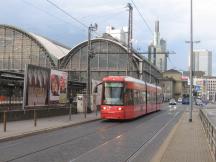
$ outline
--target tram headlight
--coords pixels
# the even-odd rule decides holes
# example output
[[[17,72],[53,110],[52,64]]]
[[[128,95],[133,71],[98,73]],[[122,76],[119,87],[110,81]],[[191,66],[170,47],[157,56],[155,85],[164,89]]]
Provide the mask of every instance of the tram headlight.
[[[106,107],[103,107],[103,110],[106,110]]]
[[[122,107],[119,107],[118,110],[121,111],[122,109]]]

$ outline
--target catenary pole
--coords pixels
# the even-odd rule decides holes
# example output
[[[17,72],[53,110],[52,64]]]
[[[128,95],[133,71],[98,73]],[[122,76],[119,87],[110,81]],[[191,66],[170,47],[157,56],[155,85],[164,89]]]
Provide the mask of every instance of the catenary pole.
[[[91,24],[88,28],[88,46],[87,61],[87,103],[85,107],[84,114],[85,112],[85,117],[86,119],[86,114],[87,112],[91,112],[91,72],[90,61],[92,57],[93,59],[93,54],[91,42],[91,35],[92,31],[96,31],[97,29],[97,24],[94,24],[94,26]]]
[[[192,94],[193,78],[193,0],[191,0],[191,5],[190,3],[191,10],[190,21],[191,19],[190,24],[190,109],[189,122],[192,122],[192,113],[193,105],[192,98]]]

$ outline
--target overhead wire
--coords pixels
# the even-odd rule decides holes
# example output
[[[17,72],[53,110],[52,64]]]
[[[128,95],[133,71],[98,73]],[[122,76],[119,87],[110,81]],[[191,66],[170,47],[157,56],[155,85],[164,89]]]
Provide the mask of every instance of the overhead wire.
[[[135,3],[134,0],[131,0],[132,3],[139,14],[145,24],[151,33],[152,35],[153,33],[153,32],[146,20],[141,12]],[[172,62],[169,56],[171,53],[167,54],[167,56],[168,60],[175,70],[176,69],[180,69],[176,67]],[[180,72],[182,70],[181,68]]]
[[[88,26],[77,18],[73,16],[59,6],[55,3],[49,0],[46,0],[47,2],[62,12],[66,15],[73,19],[74,21],[78,23],[86,29],[88,30],[89,26]],[[101,33],[98,33],[98,32],[94,30],[93,32],[97,34],[97,36],[101,35]]]
[[[66,11],[60,7],[55,3],[49,0],[46,0],[47,2],[62,12],[66,15],[68,16],[78,23],[83,26],[83,27],[88,29],[88,26],[77,18],[73,16]],[[58,19],[64,21],[65,23],[69,23],[58,17],[53,14],[50,13],[45,10],[44,10],[37,6],[32,4],[33,3],[28,2],[24,0],[22,1],[25,2],[25,3],[34,7],[41,11],[42,11],[51,16],[53,16]],[[134,6],[138,12],[144,22],[150,31],[153,33],[150,27],[140,11],[133,0],[131,0]],[[116,13],[114,14],[120,14],[123,12],[121,11]],[[97,35],[101,35],[98,32],[94,31]]]
[[[53,16],[58,19],[65,22],[66,23],[70,23],[60,18],[55,15],[50,13],[45,10],[44,10],[37,6],[25,0],[22,0],[23,2],[41,11],[49,15],[49,16]],[[56,47],[57,48],[64,53],[65,53],[61,48],[54,43],[54,44]]]
[[[167,56],[168,60],[172,66],[173,68],[174,69],[180,71],[186,71],[184,70],[179,68],[174,65],[171,60],[169,56],[170,55]]]
[[[123,7],[114,7],[116,8],[112,8],[104,10],[103,9],[103,13],[99,13],[101,14],[99,16],[97,12],[90,15],[85,15],[87,16],[80,17],[80,19],[84,19],[89,18],[92,16],[103,17],[104,15],[107,16],[109,16],[109,14],[107,15],[107,12],[113,14],[115,13],[112,11],[116,11],[116,13],[122,12],[123,10],[122,11]],[[105,14],[103,14],[104,12]]]
[[[32,7],[38,9],[36,10],[40,10],[40,11],[45,13],[50,16],[54,17],[59,20],[63,21],[65,23],[70,24],[72,23],[64,20],[65,19],[61,19],[61,18],[56,16],[56,15],[49,12],[46,11],[48,10],[45,10],[39,7],[28,1],[24,0],[21,1],[28,5]]]
[[[151,28],[145,19],[143,15],[139,9],[136,5],[134,1],[132,0],[131,1],[133,4],[138,13],[146,26],[147,26],[148,29],[151,33],[153,36],[153,32]]]
[[[103,17],[103,18],[99,20],[99,23],[104,24],[105,24],[114,18],[111,17],[114,16],[115,16],[115,18],[119,17],[120,15],[121,17],[124,12],[125,14],[125,11],[119,11],[119,12],[108,14],[110,15],[104,16]],[[101,30],[103,31],[98,30],[99,33],[104,33],[104,29]]]
[[[123,13],[125,13],[125,11],[116,11],[118,12],[110,13],[107,15],[107,12],[106,15],[104,14],[97,15],[97,18],[100,18],[100,21],[102,20],[107,21],[105,20],[113,19],[112,16],[115,15],[113,16],[118,16],[122,14]],[[92,16],[93,15],[90,15],[88,16],[80,18],[84,21],[85,21],[85,19],[89,18],[87,19],[91,18],[89,17],[94,18],[90,16]],[[100,16],[101,17],[103,18],[101,20]],[[107,18],[108,17],[110,18]]]
[[[86,29],[88,29],[88,26],[77,18],[73,16],[59,6],[55,3],[49,0],[46,0],[47,2],[62,12],[66,15],[68,16],[81,25]],[[62,18],[56,16],[56,15],[49,12],[48,11],[41,8],[28,1],[24,0],[22,0],[25,4],[29,5],[45,13],[50,16],[54,17],[59,20],[64,21],[62,22],[69,24],[73,24],[70,22],[68,22],[63,19],[60,19]],[[92,32],[96,33],[97,36],[102,35],[103,32],[101,30],[100,34],[98,31],[94,31]],[[107,11],[120,9],[122,8],[117,8],[113,9],[113,8]],[[113,13],[118,15],[120,13],[121,15],[122,11],[119,12],[119,10],[117,13]],[[85,16],[88,17],[90,16]]]
[[[56,8],[61,11],[68,16],[81,25],[86,28],[88,28],[88,26],[73,16],[66,11],[60,7],[55,3],[49,0],[46,0],[47,2]]]

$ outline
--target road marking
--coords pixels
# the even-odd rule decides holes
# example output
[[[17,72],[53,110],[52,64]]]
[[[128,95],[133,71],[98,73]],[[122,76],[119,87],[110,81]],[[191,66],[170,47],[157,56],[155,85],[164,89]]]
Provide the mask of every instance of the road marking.
[[[165,140],[161,145],[158,150],[155,154],[153,158],[152,157],[151,162],[159,162],[164,154],[173,136],[176,131],[176,130],[179,126],[183,119],[183,115],[172,129],[171,131],[168,135]]]
[[[77,160],[83,156],[94,151],[103,146],[114,140],[119,138],[123,136],[123,134],[124,134],[130,130],[126,131],[119,135],[111,139],[100,145],[99,145],[96,147],[80,155],[75,158],[68,161],[69,162],[73,162]],[[150,119],[149,120],[149,121],[154,120],[154,118],[158,117],[158,116],[166,114],[166,112],[162,112],[162,113],[155,116]],[[141,124],[133,128],[137,128],[140,127],[144,124],[146,124],[144,123],[142,124]]]
[[[150,140],[146,140],[148,141],[146,142],[133,154],[125,161],[129,162],[133,161],[144,149],[145,148],[160,134],[176,117],[180,112],[176,112],[175,114],[163,127],[152,136],[148,139]]]

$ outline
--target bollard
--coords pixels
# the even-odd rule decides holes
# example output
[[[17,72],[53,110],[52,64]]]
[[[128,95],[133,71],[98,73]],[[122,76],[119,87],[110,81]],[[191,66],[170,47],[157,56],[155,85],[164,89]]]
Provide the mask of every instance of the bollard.
[[[37,118],[36,109],[34,109],[34,125],[36,128],[37,124]]]
[[[71,120],[71,115],[72,111],[71,113],[72,105],[70,102],[69,113],[69,120]]]
[[[7,116],[6,111],[4,111],[3,116],[4,128],[4,132],[6,132],[7,120]]]
[[[96,104],[96,117],[98,113],[98,108]]]

